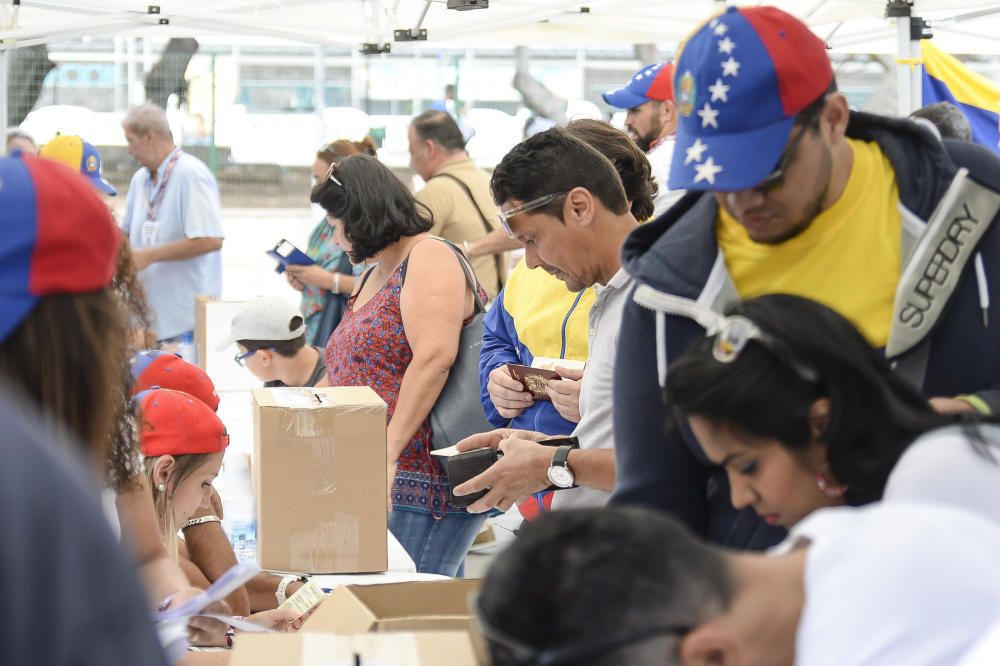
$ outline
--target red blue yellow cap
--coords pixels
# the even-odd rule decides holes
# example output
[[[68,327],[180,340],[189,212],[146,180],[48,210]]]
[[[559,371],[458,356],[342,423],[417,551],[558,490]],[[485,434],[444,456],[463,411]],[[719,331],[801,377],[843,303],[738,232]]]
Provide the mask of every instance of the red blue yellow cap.
[[[33,309],[41,296],[92,292],[108,286],[112,278],[121,235],[108,209],[85,178],[60,163],[19,153],[13,156],[0,158],[0,298],[0,341],[5,340]]]
[[[78,136],[70,135],[58,135],[39,149],[39,156],[61,162],[73,169],[79,170],[100,191],[112,196],[117,196],[117,190],[102,177],[102,164],[100,155],[95,147]]]

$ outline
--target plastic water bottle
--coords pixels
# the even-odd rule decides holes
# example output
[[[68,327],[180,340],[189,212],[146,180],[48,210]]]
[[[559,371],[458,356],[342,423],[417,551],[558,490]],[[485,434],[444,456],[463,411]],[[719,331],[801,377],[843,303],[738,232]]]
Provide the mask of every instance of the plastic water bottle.
[[[177,348],[177,354],[186,361],[197,365],[196,350],[193,336],[193,332],[187,332],[182,337]]]
[[[255,500],[250,482],[248,458],[245,454],[239,454],[232,460],[226,462],[225,481],[224,516],[223,524],[239,562],[256,562],[256,509]]]

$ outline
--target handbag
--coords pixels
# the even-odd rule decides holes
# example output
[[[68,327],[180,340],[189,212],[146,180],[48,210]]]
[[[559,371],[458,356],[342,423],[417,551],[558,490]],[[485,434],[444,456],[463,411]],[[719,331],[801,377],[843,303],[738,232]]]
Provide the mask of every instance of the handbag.
[[[457,255],[468,285],[473,292],[475,303],[473,317],[461,330],[457,355],[446,382],[429,416],[432,433],[431,445],[434,450],[446,448],[471,435],[495,429],[487,419],[480,399],[479,380],[479,363],[482,344],[483,324],[486,308],[479,294],[478,284],[463,252],[450,241],[438,238],[442,242],[446,243]],[[401,273],[401,283],[405,278],[407,258],[404,262]]]

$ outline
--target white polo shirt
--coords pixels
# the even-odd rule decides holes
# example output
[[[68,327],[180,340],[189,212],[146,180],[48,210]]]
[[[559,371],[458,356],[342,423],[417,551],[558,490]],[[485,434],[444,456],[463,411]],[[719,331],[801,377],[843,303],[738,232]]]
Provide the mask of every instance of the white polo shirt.
[[[199,159],[181,151],[166,184],[152,220],[148,216],[149,202],[155,200],[173,154],[167,156],[157,169],[157,186],[151,183],[149,170],[143,167],[135,173],[129,186],[122,226],[135,250],[158,246],[187,238],[224,238],[221,220],[221,208],[217,183],[210,171]],[[153,319],[153,326],[159,339],[171,338],[194,328],[194,297],[200,294],[220,296],[222,283],[221,252],[216,251],[186,260],[154,263],[139,273]]]

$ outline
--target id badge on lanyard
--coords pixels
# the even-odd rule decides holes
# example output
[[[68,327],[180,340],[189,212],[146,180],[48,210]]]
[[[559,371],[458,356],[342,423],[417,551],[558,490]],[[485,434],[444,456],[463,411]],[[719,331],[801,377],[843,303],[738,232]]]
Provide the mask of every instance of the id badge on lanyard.
[[[146,212],[146,220],[142,227],[142,238],[143,244],[151,244],[155,241],[157,216],[163,200],[170,177],[181,154],[180,147],[174,149],[161,179],[158,188],[150,194],[150,187],[152,183],[152,177],[147,181],[145,202]]]
[[[141,247],[150,247],[156,245],[156,239],[157,225],[156,220],[147,219],[141,226]]]

